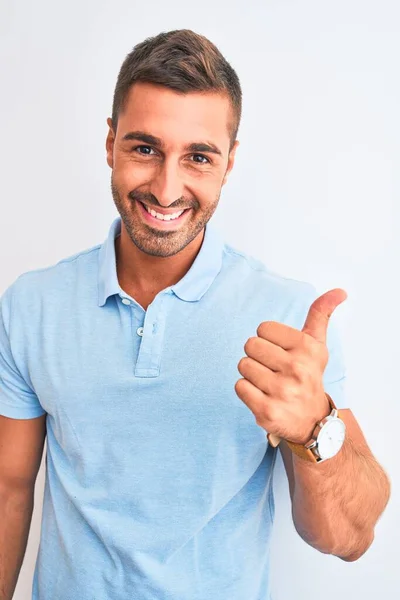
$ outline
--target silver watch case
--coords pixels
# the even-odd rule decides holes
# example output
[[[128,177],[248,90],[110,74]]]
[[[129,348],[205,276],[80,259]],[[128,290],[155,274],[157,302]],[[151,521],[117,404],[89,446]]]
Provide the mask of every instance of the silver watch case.
[[[318,462],[322,462],[338,454],[343,445],[346,433],[346,426],[343,420],[338,417],[338,409],[332,409],[331,413],[317,424],[309,442],[305,444],[305,447],[313,452]]]

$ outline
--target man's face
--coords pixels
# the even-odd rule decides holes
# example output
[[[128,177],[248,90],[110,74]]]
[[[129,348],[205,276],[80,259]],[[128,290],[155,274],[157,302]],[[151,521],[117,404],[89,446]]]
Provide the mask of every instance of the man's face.
[[[164,257],[175,255],[200,234],[217,207],[221,191],[233,166],[237,142],[229,155],[230,140],[228,126],[232,108],[228,96],[212,93],[196,93],[180,94],[161,86],[138,81],[130,90],[125,110],[120,113],[116,133],[112,129],[111,119],[106,119],[110,128],[106,144],[108,165],[112,168],[111,185],[113,198],[126,230],[133,243],[146,254]],[[147,213],[143,204],[159,213],[176,215],[181,210],[186,209],[179,218],[167,221],[159,220]]]

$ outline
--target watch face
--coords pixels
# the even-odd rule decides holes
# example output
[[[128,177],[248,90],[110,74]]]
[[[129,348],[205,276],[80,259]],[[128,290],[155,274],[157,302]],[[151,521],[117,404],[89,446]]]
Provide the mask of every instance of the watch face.
[[[342,447],[344,441],[346,428],[345,424],[340,418],[331,418],[325,423],[318,436],[318,451],[322,459],[330,458],[336,455]]]

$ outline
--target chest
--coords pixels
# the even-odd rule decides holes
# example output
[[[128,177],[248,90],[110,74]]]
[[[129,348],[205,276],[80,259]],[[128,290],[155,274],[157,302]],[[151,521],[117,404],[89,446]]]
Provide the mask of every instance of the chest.
[[[42,350],[42,367],[34,373],[34,385],[42,405],[48,413],[49,434],[52,451],[57,448],[65,469],[71,467],[86,488],[106,479],[109,489],[134,481],[143,494],[143,503],[149,492],[149,473],[151,473],[151,493],[157,496],[171,486],[170,473],[186,475],[182,481],[182,495],[199,486],[210,486],[214,480],[236,482],[240,465],[239,478],[266,448],[265,430],[258,426],[251,411],[237,396],[234,385],[241,376],[237,369],[247,338],[254,333],[248,320],[236,319],[225,313],[217,320],[207,317],[208,312],[196,311],[193,304],[185,303],[181,313],[170,310],[170,299],[162,296],[144,312],[120,303],[100,309],[98,319],[83,320],[71,313],[61,341],[54,326],[42,337],[47,341]],[[112,464],[112,469],[106,472],[104,466]]]

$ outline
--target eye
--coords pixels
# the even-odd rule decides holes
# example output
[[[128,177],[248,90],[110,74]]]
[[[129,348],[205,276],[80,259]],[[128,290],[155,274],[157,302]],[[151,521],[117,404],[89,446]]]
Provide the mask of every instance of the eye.
[[[193,161],[196,162],[199,164],[205,164],[210,163],[210,160],[206,156],[199,154],[195,154],[191,156],[197,157],[201,157],[199,158],[205,159],[206,162],[203,162]]]
[[[151,151],[154,150],[151,146],[145,145],[139,145],[131,148],[131,151],[140,151],[138,153],[143,156],[150,156],[152,155],[148,152],[142,152],[138,149],[143,149]],[[196,157],[204,160],[199,161],[194,159],[194,162],[200,165],[212,164],[209,158],[201,154],[193,154],[192,157]]]
[[[140,148],[144,148],[148,150],[153,150],[150,146],[144,145],[140,145],[132,148],[132,152],[134,150],[138,150]],[[146,153],[139,152],[139,154],[145,155],[149,155],[150,154]]]

